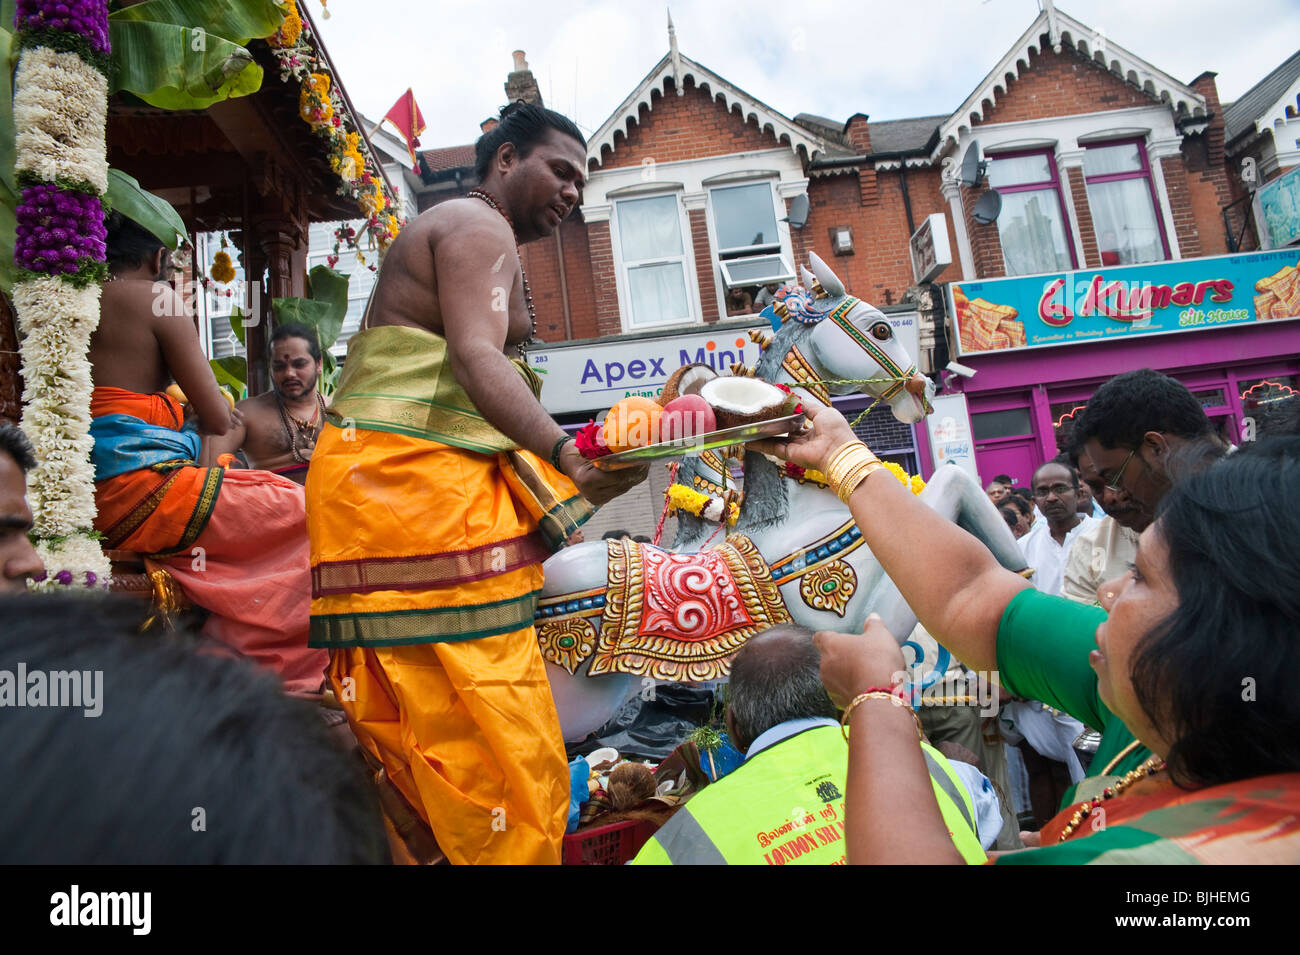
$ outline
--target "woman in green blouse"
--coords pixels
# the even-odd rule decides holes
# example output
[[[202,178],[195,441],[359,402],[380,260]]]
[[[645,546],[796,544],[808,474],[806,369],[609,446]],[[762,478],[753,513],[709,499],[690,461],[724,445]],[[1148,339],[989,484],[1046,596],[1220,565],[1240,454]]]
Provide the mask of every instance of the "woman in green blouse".
[[[879,477],[873,459],[837,412],[804,402],[812,428],[796,438],[760,442],[756,448],[822,471],[846,500],[867,542],[926,628],[972,670],[993,671],[1012,694],[1046,701],[1105,734],[1093,766],[1103,774],[1080,783],[1077,800],[1042,830],[1042,848],[1001,855],[998,863],[1147,862],[1300,862],[1300,698],[1289,685],[1300,666],[1300,445],[1300,438],[1279,438],[1237,454],[1175,487],[1142,537],[1133,571],[1101,586],[1099,609],[1036,592],[1019,576],[1002,568],[981,543],[925,506],[893,479]],[[912,715],[894,686],[905,666],[897,642],[873,616],[863,634],[818,633],[824,682],[852,725],[847,811],[850,862],[959,863],[930,790]]]

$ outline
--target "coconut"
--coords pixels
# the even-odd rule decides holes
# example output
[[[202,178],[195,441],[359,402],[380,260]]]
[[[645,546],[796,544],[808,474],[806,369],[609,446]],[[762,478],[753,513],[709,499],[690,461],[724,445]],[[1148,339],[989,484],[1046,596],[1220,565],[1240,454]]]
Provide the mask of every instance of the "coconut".
[[[658,403],[665,406],[680,395],[697,394],[704,383],[717,377],[717,372],[705,363],[693,363],[679,367],[668,379],[658,399]]]
[[[705,383],[699,393],[714,410],[719,430],[738,427],[785,416],[788,412],[790,395],[762,379],[738,376],[719,376]]]

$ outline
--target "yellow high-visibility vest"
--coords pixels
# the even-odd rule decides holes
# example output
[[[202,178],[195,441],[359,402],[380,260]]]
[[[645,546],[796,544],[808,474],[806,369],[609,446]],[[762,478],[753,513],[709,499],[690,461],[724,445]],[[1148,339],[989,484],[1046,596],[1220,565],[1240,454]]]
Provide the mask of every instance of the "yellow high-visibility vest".
[[[764,749],[727,776],[697,793],[646,843],[632,864],[803,864],[824,865],[845,864],[844,813],[848,751],[838,726],[816,726]],[[987,861],[978,838],[972,799],[944,756],[926,743],[921,743],[937,801],[955,846],[969,865]]]

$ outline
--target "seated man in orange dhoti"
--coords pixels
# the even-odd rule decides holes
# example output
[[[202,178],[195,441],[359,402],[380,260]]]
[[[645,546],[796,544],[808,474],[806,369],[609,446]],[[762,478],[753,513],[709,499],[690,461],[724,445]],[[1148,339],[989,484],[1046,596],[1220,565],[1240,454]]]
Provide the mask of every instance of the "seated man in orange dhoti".
[[[91,340],[93,461],[96,471],[97,527],[107,548],[133,551],[166,568],[192,602],[210,612],[203,632],[241,655],[277,673],[288,691],[313,693],[321,688],[328,654],[307,646],[310,581],[303,491],[291,481],[263,471],[199,467],[202,435],[221,436],[240,422],[218,388],[181,297],[167,285],[157,283],[169,270],[169,253],[160,240],[138,224],[116,212],[109,217],[107,249],[111,276],[102,293],[100,323]],[[179,401],[163,392],[173,378],[188,397],[199,430],[186,425]]]
[[[355,336],[305,483],[313,576],[312,645],[331,648],[330,680],[360,743],[430,828],[447,858],[456,863],[558,863],[568,809],[569,778],[558,718],[533,626],[544,560],[602,503],[646,479],[647,467],[609,473],[596,471],[539,403],[540,381],[525,363],[510,360],[537,330],[517,245],[552,234],[576,203],[587,172],[583,136],[568,119],[537,106],[518,104],[476,145],[481,186],[466,198],[444,202],[409,222],[386,254],[362,330]]]

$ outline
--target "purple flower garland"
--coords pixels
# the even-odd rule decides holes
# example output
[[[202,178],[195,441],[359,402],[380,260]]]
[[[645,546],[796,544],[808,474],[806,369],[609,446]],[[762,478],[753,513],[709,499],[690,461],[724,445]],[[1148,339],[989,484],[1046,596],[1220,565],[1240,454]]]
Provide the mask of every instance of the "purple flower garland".
[[[14,26],[16,31],[42,31],[49,30],[77,34],[86,38],[95,52],[105,55],[109,54],[109,45],[107,0],[17,0]]]
[[[49,184],[39,184],[23,188],[17,215],[15,264],[24,270],[51,275],[76,276],[80,273],[97,272],[106,258],[106,231],[103,206],[98,196]]]

